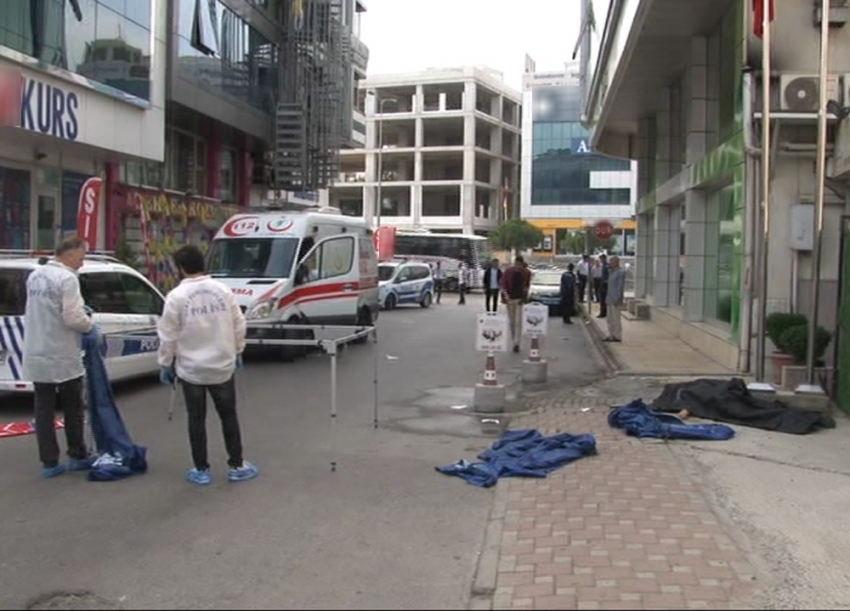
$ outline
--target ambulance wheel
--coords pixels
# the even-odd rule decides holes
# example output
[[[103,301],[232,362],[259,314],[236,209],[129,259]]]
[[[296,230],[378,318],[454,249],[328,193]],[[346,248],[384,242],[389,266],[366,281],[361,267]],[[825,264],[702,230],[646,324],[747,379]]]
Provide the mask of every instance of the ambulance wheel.
[[[397,304],[397,300],[395,294],[391,293],[385,299],[385,310],[394,310]]]
[[[279,358],[284,362],[292,362],[299,358],[303,358],[307,353],[307,346],[299,345],[285,345],[280,347]],[[312,339],[313,335],[312,330],[303,330],[285,329],[283,332],[283,339]],[[286,324],[292,325],[303,324],[302,320],[294,317],[288,320]]]
[[[368,307],[363,307],[360,311],[357,318],[356,327],[368,327],[372,325],[372,319],[371,312]],[[363,335],[352,342],[356,344],[364,344],[369,340],[369,335]]]

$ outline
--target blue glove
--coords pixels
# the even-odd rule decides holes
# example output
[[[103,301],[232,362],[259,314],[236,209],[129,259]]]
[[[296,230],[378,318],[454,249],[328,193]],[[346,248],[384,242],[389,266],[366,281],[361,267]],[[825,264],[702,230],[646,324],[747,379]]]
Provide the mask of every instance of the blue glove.
[[[242,354],[238,354],[236,357],[236,371],[240,371],[242,370],[244,366],[244,362]]]
[[[160,367],[160,382],[164,385],[170,386],[174,384],[176,380],[176,375],[175,371],[173,367]]]

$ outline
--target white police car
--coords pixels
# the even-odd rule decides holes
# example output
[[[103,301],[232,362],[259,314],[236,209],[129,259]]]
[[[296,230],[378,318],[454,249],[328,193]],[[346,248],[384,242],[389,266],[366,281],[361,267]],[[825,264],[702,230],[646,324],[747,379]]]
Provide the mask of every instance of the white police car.
[[[381,262],[378,267],[379,283],[379,302],[382,308],[390,310],[401,304],[418,304],[424,308],[429,307],[433,301],[434,283],[431,267],[427,263],[417,262],[393,262]]]
[[[151,374],[159,370],[156,358],[158,343],[154,333],[144,332],[156,326],[164,305],[164,297],[142,274],[111,256],[99,254],[89,254],[79,272],[81,291],[84,301],[94,311],[93,318],[106,336],[104,348],[105,363],[110,380],[115,381]],[[26,281],[30,273],[39,267],[46,256],[28,251],[0,251],[0,391],[32,392],[32,383],[24,379],[22,363],[26,321],[24,315],[26,300]],[[116,335],[139,333],[139,339],[121,339]]]

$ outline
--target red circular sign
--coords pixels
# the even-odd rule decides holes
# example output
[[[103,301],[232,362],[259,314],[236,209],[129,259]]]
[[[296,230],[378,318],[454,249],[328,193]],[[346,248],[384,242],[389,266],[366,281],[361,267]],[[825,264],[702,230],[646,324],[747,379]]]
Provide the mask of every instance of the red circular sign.
[[[597,238],[601,240],[605,240],[609,239],[613,236],[614,232],[614,227],[610,222],[606,221],[601,221],[596,223],[594,227],[594,233]]]
[[[228,237],[243,237],[255,231],[259,220],[257,216],[235,216],[222,228],[223,233]]]

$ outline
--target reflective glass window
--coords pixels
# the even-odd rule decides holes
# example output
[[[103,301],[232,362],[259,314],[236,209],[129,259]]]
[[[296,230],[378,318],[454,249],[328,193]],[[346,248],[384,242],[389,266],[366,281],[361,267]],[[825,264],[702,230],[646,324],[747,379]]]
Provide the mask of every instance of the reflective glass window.
[[[150,41],[151,0],[78,0],[72,3],[61,0],[1,0],[0,5],[0,44],[50,64],[76,73],[142,99],[150,99],[151,46]]]

